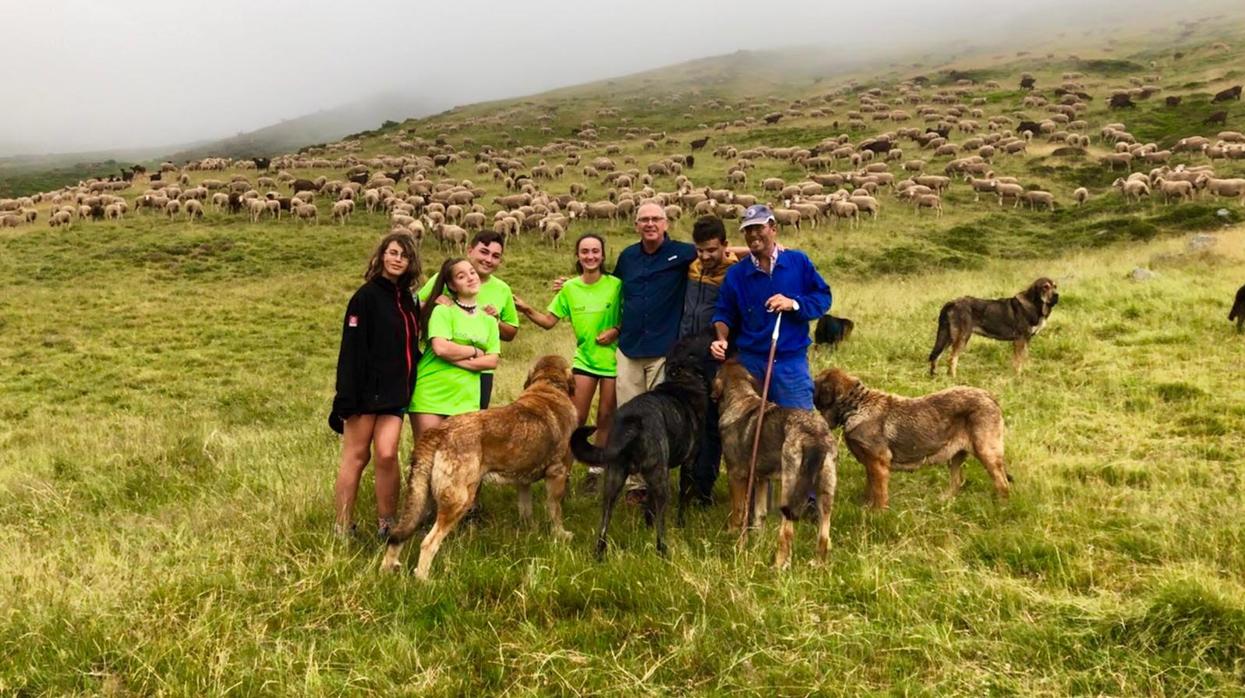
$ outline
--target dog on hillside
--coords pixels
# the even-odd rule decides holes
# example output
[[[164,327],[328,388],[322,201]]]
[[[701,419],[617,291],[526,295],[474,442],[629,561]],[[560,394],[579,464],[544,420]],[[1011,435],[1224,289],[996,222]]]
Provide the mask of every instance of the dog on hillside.
[[[969,387],[955,387],[917,398],[898,396],[864,386],[861,381],[839,369],[828,369],[815,378],[814,403],[832,427],[842,427],[848,448],[865,467],[868,484],[868,499],[873,507],[888,507],[888,483],[891,470],[914,470],[921,465],[947,463],[951,472],[947,497],[955,496],[963,484],[962,464],[970,452],[982,463],[993,480],[997,495],[1006,499],[1010,488],[1004,461],[1004,424],[1001,409],[996,399],[987,391]]]
[[[669,491],[670,469],[690,467],[697,455],[708,401],[708,388],[704,364],[713,335],[710,330],[679,340],[665,359],[665,380],[653,389],[630,400],[615,413],[608,443],[602,446],[591,445],[586,438],[596,429],[588,425],[574,431],[570,443],[575,457],[585,463],[605,468],[601,517],[596,544],[596,555],[599,560],[607,548],[607,531],[614,507],[629,475],[640,474],[646,482],[648,494],[645,504],[645,520],[656,527],[656,548],[662,556],[666,553],[664,517]],[[681,493],[679,500],[679,518],[681,522],[690,490]]]
[[[849,338],[854,328],[854,323],[850,319],[842,318],[827,314],[819,318],[814,331],[814,344],[827,346],[831,349],[835,349],[843,341]]]
[[[435,506],[437,520],[422,542],[415,576],[425,580],[443,539],[472,507],[483,479],[517,486],[520,519],[530,523],[532,515],[530,485],[541,479],[546,480],[548,512],[555,537],[568,540],[572,534],[563,527],[561,505],[572,463],[567,441],[578,419],[571,397],[574,383],[570,363],[563,357],[550,355],[539,358],[529,371],[522,394],[510,405],[454,416],[422,435],[416,445],[407,477],[407,496],[400,519],[390,533],[381,570],[397,571],[403,543],[414,533],[432,502]]]
[[[956,376],[959,355],[973,333],[993,339],[1013,342],[1013,369],[1018,374],[1026,354],[1029,341],[1043,328],[1054,306],[1059,300],[1056,283],[1047,277],[1037,279],[1025,290],[1010,298],[994,299],[983,299],[967,296],[948,302],[941,308],[935,344],[929,356],[930,376],[935,375],[938,356],[950,346],[949,375]]]
[[[1236,331],[1239,333],[1245,331],[1245,284],[1236,293],[1234,302],[1231,310],[1228,319],[1236,322]]]
[[[789,565],[794,524],[810,495],[815,493],[819,518],[817,557],[823,563],[828,555],[830,518],[836,487],[836,440],[823,417],[815,411],[780,407],[768,402],[765,409],[754,476],[754,498],[759,487],[777,473],[781,479],[781,510],[783,518],[780,528],[774,567],[784,568]],[[748,501],[749,466],[761,405],[761,398],[755,380],[745,367],[732,359],[722,365],[713,381],[712,396],[720,401],[720,428],[723,454],[731,492],[730,527],[737,531],[748,525],[747,514],[756,503]]]

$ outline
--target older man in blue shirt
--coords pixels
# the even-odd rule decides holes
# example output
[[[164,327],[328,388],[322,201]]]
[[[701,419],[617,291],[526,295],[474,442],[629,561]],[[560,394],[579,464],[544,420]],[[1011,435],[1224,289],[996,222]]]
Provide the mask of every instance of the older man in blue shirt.
[[[728,271],[721,287],[713,320],[717,338],[711,346],[711,353],[719,360],[725,359],[728,337],[733,330],[736,334],[737,359],[760,381],[764,379],[772,333],[779,311],[784,314],[778,338],[768,399],[780,406],[812,410],[814,389],[808,363],[809,325],[828,311],[832,302],[830,289],[808,257],[798,250],[784,248],[777,243],[773,214],[769,206],[755,205],[746,210],[741,226],[751,257],[736,264]]]

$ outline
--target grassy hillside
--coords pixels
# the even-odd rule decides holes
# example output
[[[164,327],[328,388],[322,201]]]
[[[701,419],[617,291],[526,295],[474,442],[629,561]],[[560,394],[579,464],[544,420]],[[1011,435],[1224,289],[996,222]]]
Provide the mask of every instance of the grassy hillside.
[[[844,132],[853,139],[923,121],[849,123],[863,93],[923,74],[925,103],[964,74],[975,80],[962,100],[981,98],[986,115],[1045,116],[1044,108],[1024,108],[1019,73],[1029,71],[1046,97],[1072,71],[1095,97],[1084,115],[1094,140],[1083,154],[1035,137],[1025,155],[994,159],[995,172],[1057,195],[1053,213],[978,200],[959,179],[943,197],[946,215],[920,214],[883,187],[878,220],[782,231],[782,242],[808,251],[833,287],[836,313],[856,320],[856,333],[837,353],[813,353],[813,370],[839,365],[876,388],[913,396],[959,383],[989,389],[1004,407],[1013,498],[997,503],[979,465],[971,461],[964,493],[946,502],[944,469],[894,474],[889,512],[862,509],[863,468],[842,450],[829,566],[812,568],[812,523],[798,526],[793,570],[773,572],[774,521],[737,555],[722,505],[695,511],[661,560],[635,509],[616,515],[610,557],[593,562],[589,542],[600,504],[578,493],[566,500],[571,543],[554,542],[539,511],[534,529],[517,526],[513,490],[485,487],[483,519],[450,534],[429,583],[378,574],[379,542],[334,542],[330,492],[341,442],[325,426],[342,311],[388,218],[360,210],[344,226],[329,222],[329,197],[319,198],[320,226],[212,212],[196,223],[132,211],[122,219],[47,228],[48,200],[35,224],[0,230],[0,583],[0,695],[509,693],[1236,695],[1245,679],[1245,522],[1240,509],[1245,398],[1239,372],[1242,341],[1225,320],[1233,293],[1245,279],[1245,209],[1234,199],[1128,203],[1114,190],[1099,129],[1112,120],[1159,146],[1225,129],[1203,123],[1212,93],[1240,80],[1245,27],[1217,21],[1089,49],[1068,39],[1043,52],[847,67],[824,79],[774,68],[775,56],[747,54],[520,99],[464,107],[368,133],[314,157],[428,154],[439,137],[465,155],[431,178],[476,183],[490,217],[504,187],[470,157],[487,144],[534,165],[565,162],[565,152],[538,150],[594,120],[600,142],[580,150],[584,163],[616,145],[619,167],[639,169],[712,137],[687,174],[700,187],[722,187],[736,158],[713,157],[714,147],[809,146]],[[1056,279],[1063,296],[1020,377],[1009,372],[1010,346],[978,338],[968,345],[957,381],[925,374],[939,306],[957,295],[1010,296],[1040,274]],[[529,231],[510,244],[500,275],[533,304],[548,302],[548,280],[572,262]],[[525,322],[497,374],[496,402],[513,400],[534,357],[573,350],[568,327],[546,333]],[[767,197],[765,177],[799,181],[810,174],[790,160],[758,156],[738,193]],[[1125,114],[1106,109],[1105,95],[1153,73],[1163,90]],[[611,258],[636,238],[628,222],[574,222],[570,234],[601,230]],[[573,166],[564,178],[539,184],[553,195],[585,183],[585,202],[605,199],[610,188]],[[1212,165],[1220,176],[1245,176],[1245,162],[1184,153],[1168,164]],[[369,473],[361,487],[357,517],[365,531],[374,514]],[[904,151],[940,174],[948,161],[903,140]],[[344,166],[297,168],[297,177],[342,178]],[[1245,127],[1245,106],[1228,102],[1227,129]],[[428,239],[422,263],[433,269],[445,255]],[[255,172],[186,172],[192,182]],[[673,237],[689,238],[691,211],[671,227]],[[745,91],[766,70],[774,76],[771,90]],[[1092,194],[1085,207],[1072,206],[1071,192],[1082,185]],[[774,110],[787,114],[773,127],[754,122]],[[1137,266],[1157,273],[1145,282],[1128,278]],[[654,180],[656,191],[673,191],[672,176]],[[1214,243],[1194,249],[1191,238],[1209,234]],[[1166,95],[1182,95],[1181,108],[1165,108]],[[646,150],[648,130],[668,135]],[[148,184],[119,192],[132,202]]]

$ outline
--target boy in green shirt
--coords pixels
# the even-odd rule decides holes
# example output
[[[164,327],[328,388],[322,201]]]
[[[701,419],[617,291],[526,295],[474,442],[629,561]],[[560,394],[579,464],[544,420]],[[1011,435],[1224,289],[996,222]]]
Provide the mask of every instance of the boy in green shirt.
[[[505,239],[503,235],[490,230],[477,232],[473,238],[466,256],[475,268],[480,279],[479,300],[484,313],[498,320],[499,340],[510,343],[518,334],[518,316],[511,287],[493,274],[503,261]],[[486,409],[490,402],[493,383],[493,370],[480,373],[480,409]],[[427,303],[439,276],[434,273],[417,293],[422,304]],[[438,304],[447,305],[453,301],[447,295],[435,299]]]

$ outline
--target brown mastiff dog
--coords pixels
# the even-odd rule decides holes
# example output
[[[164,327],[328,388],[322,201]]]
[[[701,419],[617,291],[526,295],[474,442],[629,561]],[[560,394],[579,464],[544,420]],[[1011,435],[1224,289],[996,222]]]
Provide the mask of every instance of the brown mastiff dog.
[[[783,515],[774,565],[779,568],[788,567],[794,531],[794,522],[811,494],[815,493],[819,518],[817,558],[823,563],[828,555],[830,518],[836,486],[836,440],[825,421],[816,411],[778,407],[771,403],[766,406],[756,467],[753,494],[776,473],[781,477],[781,511]],[[747,513],[753,505],[747,501],[749,466],[761,400],[755,381],[745,367],[732,359],[722,365],[713,383],[713,396],[720,401],[720,428],[723,452],[731,493],[730,527],[736,531],[747,525]]]
[[[415,576],[425,580],[441,543],[475,501],[482,479],[517,485],[520,519],[530,523],[532,512],[530,485],[541,478],[546,479],[548,511],[554,535],[565,540],[572,536],[562,525],[561,504],[572,462],[568,439],[576,424],[576,412],[572,402],[573,378],[570,365],[564,357],[550,355],[538,359],[530,370],[521,395],[509,405],[452,417],[422,435],[414,450],[407,480],[407,496],[400,520],[391,531],[381,570],[397,571],[402,544],[415,532],[432,499],[436,509],[436,522],[422,542]]]
[[[814,403],[833,427],[843,427],[846,442],[853,455],[866,467],[870,505],[879,508],[888,507],[888,483],[891,469],[911,470],[928,463],[948,463],[950,471],[948,497],[956,495],[963,482],[962,464],[969,452],[981,461],[992,478],[998,495],[1005,498],[1009,493],[1009,477],[1005,470],[1003,441],[1004,427],[1001,409],[994,397],[986,391],[969,387],[955,387],[917,398],[908,398],[868,388],[857,379],[839,369],[827,369],[815,379]]]
[[[1019,374],[1031,338],[1041,330],[1059,298],[1056,282],[1043,276],[1036,280],[1025,290],[1010,298],[988,300],[967,296],[946,303],[940,311],[935,345],[929,357],[930,375],[934,375],[938,358],[949,345],[949,375],[956,377],[958,358],[973,333],[993,339],[1013,342],[1013,370]]]

